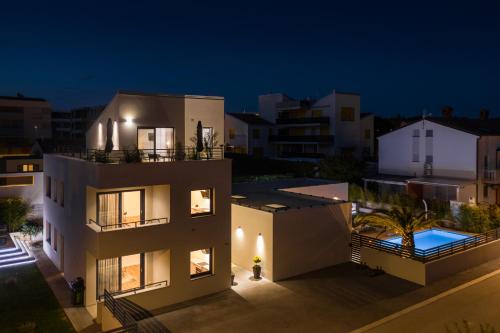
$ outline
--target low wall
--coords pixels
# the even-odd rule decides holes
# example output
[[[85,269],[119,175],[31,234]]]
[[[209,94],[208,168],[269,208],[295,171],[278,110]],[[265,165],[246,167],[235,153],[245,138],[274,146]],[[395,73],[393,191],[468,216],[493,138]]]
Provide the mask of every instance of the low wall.
[[[380,267],[387,273],[398,277],[424,286],[445,277],[482,264],[486,262],[500,257],[500,239],[480,246],[426,263],[421,262],[382,251],[365,247],[361,247],[361,262],[374,269]]]

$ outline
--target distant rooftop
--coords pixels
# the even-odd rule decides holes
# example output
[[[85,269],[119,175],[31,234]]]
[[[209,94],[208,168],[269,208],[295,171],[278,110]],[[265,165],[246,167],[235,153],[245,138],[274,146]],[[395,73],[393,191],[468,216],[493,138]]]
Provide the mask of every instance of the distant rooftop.
[[[373,113],[360,113],[360,118],[363,118],[374,115]]]
[[[273,125],[272,123],[264,119],[257,114],[255,113],[247,113],[243,112],[245,113],[227,113],[230,115],[248,124],[255,125]]]
[[[273,212],[284,210],[326,205],[330,205],[338,201],[318,197],[281,191],[279,189],[320,185],[335,184],[340,182],[330,180],[307,178],[294,178],[282,180],[254,182],[234,183],[232,191],[233,195],[232,203],[266,211]]]
[[[179,94],[157,93],[150,93],[131,91],[120,90],[119,89],[118,94],[127,95],[148,96],[165,97],[184,98],[205,99],[219,99],[223,100],[224,98],[225,97],[217,96],[193,95],[189,94]]]
[[[30,101],[37,101],[46,102],[47,100],[42,98],[32,97],[27,97],[23,95],[19,95],[15,96],[0,96],[0,100],[11,100]]]

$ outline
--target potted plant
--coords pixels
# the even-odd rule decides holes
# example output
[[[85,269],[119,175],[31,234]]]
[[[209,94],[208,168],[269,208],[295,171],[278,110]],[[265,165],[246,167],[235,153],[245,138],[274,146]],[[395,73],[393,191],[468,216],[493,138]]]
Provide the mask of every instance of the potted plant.
[[[258,264],[260,264],[262,260],[260,256],[254,256],[253,259],[254,264],[253,269],[253,271],[254,279],[258,280],[261,279],[261,271],[262,269],[260,265]]]

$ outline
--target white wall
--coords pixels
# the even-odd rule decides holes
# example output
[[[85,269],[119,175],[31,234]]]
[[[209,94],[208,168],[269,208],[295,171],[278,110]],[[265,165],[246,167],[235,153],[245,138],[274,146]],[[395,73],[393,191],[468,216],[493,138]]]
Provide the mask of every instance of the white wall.
[[[426,142],[425,131],[433,129],[433,176],[469,179],[476,179],[476,164],[477,136],[440,125],[427,120],[417,122],[384,135],[378,138],[379,142],[379,173],[384,174],[415,176],[422,176],[424,169]],[[413,162],[412,150],[413,134],[414,129],[420,130],[419,147],[419,162]]]
[[[224,132],[225,140],[226,144],[232,146],[236,148],[241,147],[245,152],[249,153],[248,146],[248,136],[249,134],[248,129],[248,125],[244,122],[226,113],[225,116],[225,128]],[[229,135],[230,130],[235,130],[235,137],[231,139]]]

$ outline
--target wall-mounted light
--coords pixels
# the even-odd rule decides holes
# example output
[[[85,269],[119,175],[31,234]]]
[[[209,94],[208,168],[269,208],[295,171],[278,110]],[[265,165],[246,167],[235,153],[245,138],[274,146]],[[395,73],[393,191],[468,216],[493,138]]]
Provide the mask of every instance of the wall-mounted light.
[[[259,233],[257,237],[257,254],[262,256],[264,253],[264,240],[262,234],[263,233]]]
[[[98,127],[97,140],[97,144],[98,148],[102,149],[104,145],[103,132],[103,127],[101,122],[99,122]]]
[[[243,231],[241,227],[242,226],[238,226],[236,230],[236,236],[241,239],[242,237],[243,239]]]
[[[335,200],[339,200],[339,197],[335,196],[332,198]]]
[[[119,150],[119,139],[118,126],[118,122],[116,121],[114,121],[113,126],[113,135],[112,139],[113,143],[113,150]]]
[[[125,125],[130,126],[132,126],[134,121],[132,120],[134,120],[132,116],[128,116],[126,117],[125,118]]]

